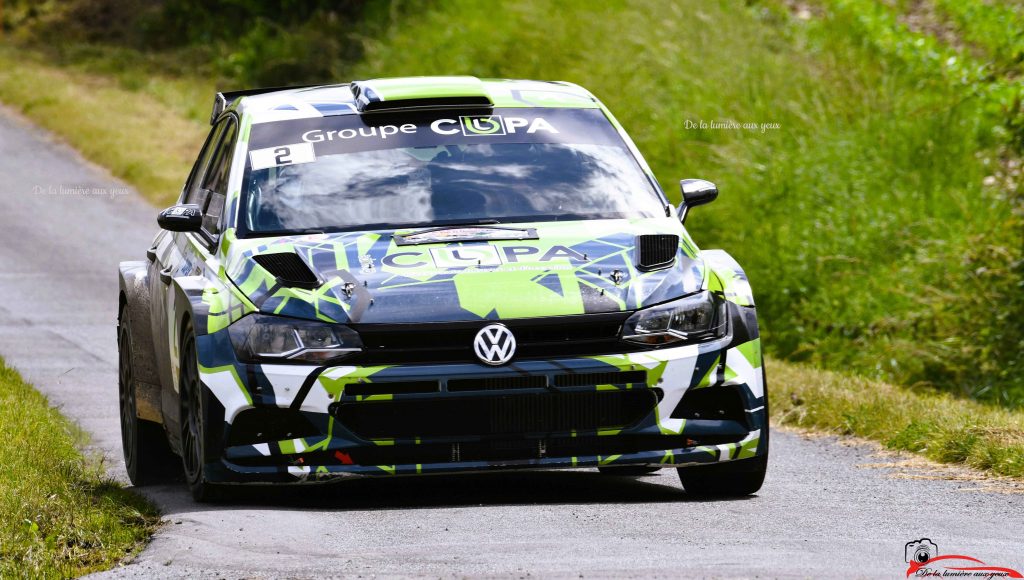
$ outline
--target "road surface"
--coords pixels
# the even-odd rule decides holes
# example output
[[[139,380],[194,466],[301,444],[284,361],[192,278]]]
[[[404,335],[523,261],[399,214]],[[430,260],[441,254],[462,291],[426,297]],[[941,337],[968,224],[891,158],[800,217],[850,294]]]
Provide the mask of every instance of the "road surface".
[[[871,465],[895,460],[877,457],[871,446],[842,444],[831,438],[811,438],[775,431],[768,480],[758,496],[736,500],[700,501],[686,496],[672,470],[641,478],[609,478],[590,470],[350,481],[326,488],[246,493],[228,506],[195,505],[181,484],[140,490],[162,508],[165,522],[144,552],[131,563],[100,575],[112,577],[155,577],[294,578],[330,576],[689,577],[904,578],[906,542],[930,537],[943,553],[969,554],[992,564],[1024,569],[1024,495],[978,491],[975,482],[892,477],[900,471]],[[113,476],[126,481],[121,461],[116,390],[116,265],[121,260],[142,258],[156,227],[156,209],[71,151],[7,112],[0,115],[0,354],[88,432]]]

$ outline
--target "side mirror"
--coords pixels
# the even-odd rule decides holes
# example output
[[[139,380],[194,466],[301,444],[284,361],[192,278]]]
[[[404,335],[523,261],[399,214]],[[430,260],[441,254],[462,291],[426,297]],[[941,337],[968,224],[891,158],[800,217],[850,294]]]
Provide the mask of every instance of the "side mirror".
[[[160,227],[165,230],[177,232],[199,232],[203,223],[203,216],[200,206],[192,204],[183,204],[172,206],[160,212],[157,220]]]
[[[680,186],[683,200],[678,209],[678,214],[683,222],[690,208],[709,203],[715,200],[718,195],[718,189],[716,185],[709,181],[701,179],[685,179],[680,182]]]

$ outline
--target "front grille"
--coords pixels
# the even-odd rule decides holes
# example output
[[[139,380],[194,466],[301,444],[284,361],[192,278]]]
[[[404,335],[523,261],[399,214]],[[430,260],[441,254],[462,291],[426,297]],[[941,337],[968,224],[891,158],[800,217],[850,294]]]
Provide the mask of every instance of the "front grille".
[[[521,394],[391,401],[334,403],[331,408],[337,419],[347,428],[358,436],[369,439],[388,438],[482,436],[534,433],[538,434],[628,427],[640,421],[652,411],[658,400],[654,390],[638,389],[626,391],[595,391],[564,393]]]
[[[344,386],[343,395],[347,397],[355,396],[424,394],[441,392],[443,383],[447,392],[459,392],[519,390],[533,389],[542,391],[550,386],[559,388],[574,387],[595,387],[601,385],[613,385],[621,387],[642,387],[647,385],[647,372],[643,370],[635,371],[612,371],[598,372],[541,374],[525,375],[520,374],[446,379],[398,380],[368,381],[349,383]]]
[[[479,363],[473,351],[473,341],[477,332],[491,321],[482,320],[470,322],[405,324],[374,324],[352,325],[360,333],[363,343],[363,351],[347,360],[360,365],[392,364]],[[612,354],[636,351],[643,347],[619,341],[620,327],[630,312],[529,319],[517,319],[501,321],[516,335],[517,349],[512,362],[519,360]]]

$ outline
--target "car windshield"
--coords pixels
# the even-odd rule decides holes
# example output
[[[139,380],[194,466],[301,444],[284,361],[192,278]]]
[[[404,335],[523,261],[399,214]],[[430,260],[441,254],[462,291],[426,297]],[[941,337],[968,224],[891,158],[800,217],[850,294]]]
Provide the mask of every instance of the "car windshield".
[[[245,176],[246,192],[243,203],[244,233],[261,234],[487,223],[650,217],[665,216],[664,201],[608,120],[597,109],[502,109],[483,115],[456,115],[445,111],[402,116],[348,115],[257,124],[253,127]]]

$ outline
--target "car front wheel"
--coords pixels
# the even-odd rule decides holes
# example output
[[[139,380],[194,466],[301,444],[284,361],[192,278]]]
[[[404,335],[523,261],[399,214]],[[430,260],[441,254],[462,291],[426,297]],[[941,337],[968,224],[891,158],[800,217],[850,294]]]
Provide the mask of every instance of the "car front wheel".
[[[181,443],[182,459],[186,481],[195,500],[201,502],[215,501],[219,496],[219,488],[207,479],[206,466],[208,439],[206,413],[208,403],[199,375],[195,336],[190,323],[184,329],[180,354],[180,393],[182,425]]]
[[[119,317],[118,332],[119,360],[119,411],[123,454],[126,470],[133,485],[139,487],[165,481],[174,477],[177,460],[170,449],[161,425],[138,418],[131,321],[129,315],[123,307]]]

